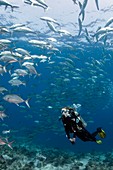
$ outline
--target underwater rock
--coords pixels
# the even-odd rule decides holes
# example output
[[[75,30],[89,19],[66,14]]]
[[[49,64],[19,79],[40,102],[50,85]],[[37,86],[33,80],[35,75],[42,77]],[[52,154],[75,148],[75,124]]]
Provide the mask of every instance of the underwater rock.
[[[25,164],[25,166],[21,169],[24,170],[34,170],[34,163],[32,162],[27,163],[29,164]]]

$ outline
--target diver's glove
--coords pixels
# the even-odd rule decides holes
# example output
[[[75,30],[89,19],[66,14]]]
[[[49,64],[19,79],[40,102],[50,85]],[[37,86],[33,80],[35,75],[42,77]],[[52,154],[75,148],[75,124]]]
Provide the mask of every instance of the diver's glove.
[[[62,116],[59,116],[59,121],[62,120]]]
[[[97,145],[98,144],[102,144],[102,141],[100,140],[96,140]]]
[[[75,143],[76,138],[70,138],[69,140],[72,144],[76,144]]]

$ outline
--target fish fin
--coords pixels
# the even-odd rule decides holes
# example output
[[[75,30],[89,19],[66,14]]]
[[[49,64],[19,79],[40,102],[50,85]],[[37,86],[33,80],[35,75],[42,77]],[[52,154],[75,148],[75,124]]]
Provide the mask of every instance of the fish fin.
[[[3,121],[4,120],[3,117],[0,117],[2,120]]]
[[[18,106],[20,105],[18,103],[14,103]]]
[[[13,6],[11,6],[11,10],[13,13]]]
[[[22,66],[22,64],[23,60],[19,60],[18,62],[20,66],[21,68]]]
[[[14,141],[7,143],[7,146],[12,149],[13,149],[12,146],[12,144]]]
[[[10,31],[10,34],[12,38],[13,36],[13,31]]]
[[[26,100],[25,101],[26,105],[30,108],[30,106],[28,102],[30,98]]]
[[[24,82],[22,82],[22,85],[26,86],[26,83]]]
[[[5,11],[7,8],[7,4],[5,7]]]
[[[98,0],[95,0],[96,5],[97,9],[98,11],[99,9],[99,7]]]
[[[42,74],[38,73],[34,75],[34,78],[41,76],[41,75]]]

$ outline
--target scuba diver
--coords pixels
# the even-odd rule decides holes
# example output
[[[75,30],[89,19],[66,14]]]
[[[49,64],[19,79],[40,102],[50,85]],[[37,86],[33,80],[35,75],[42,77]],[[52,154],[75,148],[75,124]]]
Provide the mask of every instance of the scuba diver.
[[[106,134],[103,129],[102,130],[99,126],[95,132],[91,133],[88,131],[87,131],[85,127],[87,126],[86,122],[84,121],[80,115],[76,110],[76,107],[73,108],[69,107],[65,107],[61,109],[61,114],[62,112],[61,118],[60,116],[59,120],[62,120],[65,130],[66,134],[66,136],[72,144],[74,144],[76,140],[76,137],[80,138],[81,140],[85,142],[88,141],[96,142],[97,144],[101,144],[102,142],[101,140],[97,140],[96,137],[98,134],[100,137],[101,138],[105,138]]]

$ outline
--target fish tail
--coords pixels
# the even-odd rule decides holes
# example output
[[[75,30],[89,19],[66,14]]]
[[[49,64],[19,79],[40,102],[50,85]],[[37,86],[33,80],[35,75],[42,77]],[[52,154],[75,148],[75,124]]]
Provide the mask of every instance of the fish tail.
[[[48,11],[50,8],[51,7],[46,7],[45,9],[44,7],[44,12]]]
[[[5,137],[6,143],[6,144],[10,149],[14,149],[12,147],[12,144],[14,141],[9,142],[7,137],[6,139]]]
[[[31,6],[34,6],[34,3],[32,1]]]
[[[7,4],[5,7],[5,11],[7,8]]]
[[[12,149],[13,149],[12,144],[14,141],[7,143],[7,146]]]
[[[34,79],[37,77],[41,76],[41,74],[37,72],[36,73],[34,76]]]
[[[13,13],[14,9],[15,8],[19,8],[19,6],[12,6],[11,4],[11,9]]]
[[[26,83],[24,82],[22,82],[22,85],[26,86]]]
[[[26,100],[25,101],[26,105],[30,108],[29,102],[28,104],[29,99],[28,99]]]
[[[7,66],[3,66],[4,73],[5,72],[7,72],[6,67]]]

